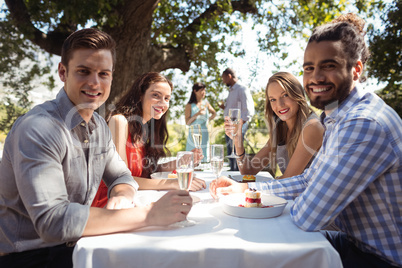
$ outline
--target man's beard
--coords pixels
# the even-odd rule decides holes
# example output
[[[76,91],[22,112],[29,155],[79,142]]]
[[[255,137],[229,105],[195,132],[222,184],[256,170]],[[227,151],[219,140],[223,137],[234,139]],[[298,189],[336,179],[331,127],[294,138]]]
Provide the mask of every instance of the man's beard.
[[[324,100],[323,99],[322,101],[320,96],[316,97],[313,101],[310,97],[310,101],[311,105],[321,110],[326,110],[325,108],[327,107],[327,110],[332,110],[334,108],[333,105],[338,104],[338,105],[342,103],[348,96],[350,93],[353,81],[353,79],[346,79],[343,83],[339,85],[335,94],[332,98]],[[310,92],[310,90],[307,91]]]

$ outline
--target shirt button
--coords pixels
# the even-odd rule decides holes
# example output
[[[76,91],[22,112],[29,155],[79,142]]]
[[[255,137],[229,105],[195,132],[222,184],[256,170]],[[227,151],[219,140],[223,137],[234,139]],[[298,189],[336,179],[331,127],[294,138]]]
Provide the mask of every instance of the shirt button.
[[[81,123],[80,125],[85,127],[85,123]]]
[[[84,140],[84,143],[88,143],[89,142],[86,138],[86,140]]]

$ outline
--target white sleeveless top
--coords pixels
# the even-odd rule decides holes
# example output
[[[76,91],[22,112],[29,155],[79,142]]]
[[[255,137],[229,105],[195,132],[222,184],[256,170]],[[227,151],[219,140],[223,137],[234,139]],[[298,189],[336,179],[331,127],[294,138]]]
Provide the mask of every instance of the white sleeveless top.
[[[288,154],[286,147],[286,144],[282,145],[278,145],[277,147],[276,158],[277,164],[283,175],[288,165],[290,160]],[[318,117],[314,112],[310,114],[310,115],[305,122],[304,121],[303,127],[305,126],[307,122],[314,118],[318,119]],[[305,168],[308,168],[313,160],[314,158],[314,156],[313,156]]]

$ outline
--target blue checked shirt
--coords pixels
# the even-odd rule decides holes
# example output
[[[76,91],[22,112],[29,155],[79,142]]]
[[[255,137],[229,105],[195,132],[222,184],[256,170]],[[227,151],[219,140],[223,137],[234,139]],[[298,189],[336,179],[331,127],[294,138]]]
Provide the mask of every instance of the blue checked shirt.
[[[296,225],[307,231],[317,231],[333,224],[348,235],[351,240],[363,251],[375,254],[395,265],[402,265],[402,219],[401,215],[402,201],[402,122],[400,117],[376,95],[371,93],[364,94],[356,87],[345,101],[330,114],[321,118],[326,129],[322,146],[311,166],[303,174],[286,179],[255,183],[248,183],[251,187],[289,199],[296,198],[291,210],[291,216]]]

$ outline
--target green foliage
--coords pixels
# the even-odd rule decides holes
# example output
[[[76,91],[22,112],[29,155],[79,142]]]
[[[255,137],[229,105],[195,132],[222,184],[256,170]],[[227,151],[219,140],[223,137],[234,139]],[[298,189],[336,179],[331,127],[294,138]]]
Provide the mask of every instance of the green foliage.
[[[35,22],[35,26],[40,29],[44,29],[47,31],[52,31],[58,29],[60,30],[60,27],[71,27],[73,21],[75,26],[72,30],[76,30],[78,26],[85,27],[89,21],[95,22],[100,28],[106,25],[110,27],[118,26],[120,22],[118,14],[113,10],[117,5],[123,3],[123,0],[87,0],[83,1],[79,0],[71,0],[67,2],[62,1],[24,0],[32,21]]]
[[[32,104],[28,97],[29,93],[38,83],[37,78],[41,78],[41,84],[50,88],[54,88],[54,79],[50,74],[50,61],[43,63],[43,57],[45,57],[38,48],[24,38],[24,36],[11,24],[9,20],[0,21],[0,32],[5,34],[0,34],[0,88],[3,88],[1,107],[4,113],[0,120],[0,131],[7,133],[15,120],[17,118],[28,110]]]
[[[265,1],[259,0],[238,1],[220,0],[155,0],[141,1],[141,7],[135,4],[140,2],[125,0],[46,1],[38,0],[9,0],[13,2],[25,5],[30,23],[16,26],[17,22],[11,20],[8,9],[4,6],[0,18],[0,82],[9,99],[2,99],[3,104],[17,106],[14,112],[19,113],[29,109],[28,92],[39,83],[44,83],[50,87],[55,84],[49,76],[50,69],[49,56],[41,53],[42,49],[27,40],[35,40],[33,30],[25,28],[33,25],[47,37],[46,42],[53,38],[62,41],[70,33],[82,27],[93,26],[110,33],[120,43],[145,40],[132,54],[138,53],[135,58],[135,66],[128,61],[120,63],[130,67],[120,69],[125,71],[114,83],[121,81],[131,81],[141,73],[149,71],[158,71],[170,76],[175,83],[172,107],[184,107],[189,91],[188,84],[202,82],[207,85],[207,98],[213,107],[218,107],[218,103],[227,91],[221,80],[222,66],[226,66],[226,59],[221,60],[218,56],[228,52],[237,57],[244,57],[245,53],[236,36],[241,30],[241,22],[254,21],[253,30],[258,32],[260,51],[276,58],[272,63],[276,69],[286,69],[284,62],[292,52],[284,49],[290,45],[289,37],[299,41],[307,39],[312,28],[329,21],[352,7],[368,17],[385,8],[384,1],[368,0],[342,0],[338,1],[326,0]],[[388,68],[386,72],[374,72],[383,68],[374,63],[382,63],[380,58],[373,62],[372,75],[382,81],[382,77],[389,77],[392,70],[400,74],[400,65]],[[182,83],[176,82],[177,68],[187,73],[189,81]],[[394,58],[395,53],[401,51],[400,47],[388,47],[383,54]],[[389,10],[390,21],[401,19],[399,2],[395,14]],[[396,75],[389,80],[389,89],[401,81],[400,76]],[[252,127],[262,128],[263,119],[259,118],[252,122]],[[134,16],[138,16],[134,7],[138,9],[142,8],[143,21],[135,20]],[[214,125],[221,125],[223,121],[220,109]],[[172,110],[172,119],[183,113],[183,109]],[[131,32],[138,27],[129,23],[133,22],[142,23],[137,32]],[[13,120],[12,113],[13,109],[9,108],[8,123]],[[393,28],[399,29],[399,39],[401,26],[395,22]],[[380,43],[381,38],[373,38],[373,43]],[[259,96],[255,101],[257,106],[263,98]],[[374,32],[373,36],[381,36],[382,32]],[[392,28],[386,28],[392,38]],[[141,50],[141,46],[149,48],[154,50]],[[254,73],[260,71],[256,65]],[[121,84],[119,90],[127,85]],[[301,64],[296,61],[289,64]],[[160,51],[170,51],[164,54]],[[390,39],[388,43],[394,42]]]
[[[187,134],[186,129],[186,128],[181,125],[174,123],[172,124],[168,124],[168,128],[169,138],[167,143],[167,147],[169,150],[172,156],[175,156],[177,152],[181,151],[185,151],[186,147]]]
[[[268,131],[267,126],[265,120],[265,106],[266,100],[265,93],[265,89],[261,88],[259,91],[254,93],[253,97],[255,109],[255,114],[249,124],[249,129],[246,134],[245,141],[245,149],[248,154],[254,154],[259,151],[262,146],[267,140],[260,138],[267,135]]]
[[[370,26],[370,42],[371,58],[368,70],[370,76],[377,78],[379,82],[386,83],[386,86],[378,92],[378,95],[402,117],[402,32],[402,1],[394,1],[392,5],[388,7],[388,9],[383,11],[381,17],[383,29],[375,29],[373,25]]]

